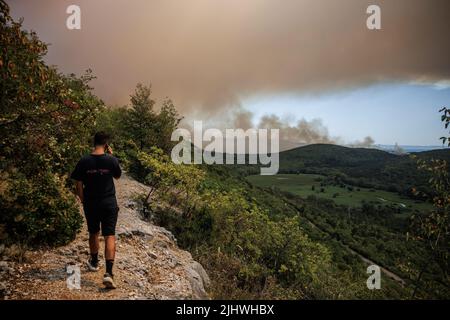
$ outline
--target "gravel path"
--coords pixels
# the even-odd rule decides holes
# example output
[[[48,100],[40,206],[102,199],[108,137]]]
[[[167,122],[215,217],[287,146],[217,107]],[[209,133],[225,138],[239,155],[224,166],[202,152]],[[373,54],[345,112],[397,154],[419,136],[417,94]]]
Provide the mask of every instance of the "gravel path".
[[[201,265],[192,259],[191,254],[178,248],[172,234],[165,229],[141,220],[133,200],[136,195],[145,192],[148,188],[124,174],[122,178],[115,181],[118,201],[120,209],[117,230],[117,250],[115,266],[115,279],[118,286],[117,290],[105,290],[102,285],[103,265],[100,271],[93,273],[88,271],[85,265],[88,255],[88,234],[85,226],[72,243],[62,247],[36,251],[28,253],[26,263],[16,263],[9,261],[0,261],[0,290],[6,299],[166,299],[208,299],[205,289],[209,284],[209,278]],[[81,281],[81,289],[69,289],[67,284],[68,268],[80,267]],[[99,257],[103,260],[103,241],[101,241]]]

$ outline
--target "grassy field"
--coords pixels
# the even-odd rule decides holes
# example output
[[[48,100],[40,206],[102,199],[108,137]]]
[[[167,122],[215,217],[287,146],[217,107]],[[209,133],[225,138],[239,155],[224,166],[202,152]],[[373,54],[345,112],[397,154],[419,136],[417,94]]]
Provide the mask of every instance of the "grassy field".
[[[247,178],[252,184],[262,187],[275,187],[281,190],[290,192],[305,198],[310,195],[314,195],[321,198],[331,199],[338,204],[353,206],[360,206],[363,201],[381,204],[399,206],[397,207],[407,209],[428,210],[432,207],[429,203],[417,202],[411,199],[403,197],[396,193],[379,190],[369,189],[350,186],[351,192],[347,186],[343,187],[329,185],[321,186],[321,182],[325,177],[320,175],[310,174],[278,174],[280,175],[268,176],[254,175]]]

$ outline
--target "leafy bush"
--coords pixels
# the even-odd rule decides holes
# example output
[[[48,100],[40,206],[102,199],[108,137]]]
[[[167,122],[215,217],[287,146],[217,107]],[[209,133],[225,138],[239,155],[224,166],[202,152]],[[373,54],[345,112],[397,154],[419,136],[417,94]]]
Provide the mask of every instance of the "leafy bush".
[[[22,30],[21,22],[14,21],[9,14],[9,7],[4,1],[0,1],[0,106],[1,110],[0,125],[0,149],[1,207],[0,225],[4,231],[3,241],[22,241],[30,246],[45,243],[61,244],[73,238],[80,226],[81,220],[74,197],[69,191],[68,175],[81,155],[87,150],[87,144],[92,135],[96,116],[104,107],[102,102],[92,93],[88,83],[93,78],[90,71],[79,78],[74,75],[65,76],[59,73],[55,68],[47,66],[43,60],[47,50],[47,45],[40,41],[35,33]]]
[[[80,228],[82,221],[80,213],[73,195],[65,186],[64,178],[52,173],[48,172],[29,178],[19,172],[2,180],[2,192],[0,198],[0,210],[3,212],[1,220],[5,225],[5,232],[14,240],[31,244],[62,244],[74,238],[74,231]]]
[[[213,282],[212,291],[213,298],[241,299],[282,298],[334,298],[353,297],[360,293],[350,290],[344,291],[355,284],[352,278],[339,272],[333,267],[331,253],[324,245],[310,239],[302,228],[297,215],[285,216],[287,208],[284,203],[271,198],[266,203],[253,197],[251,188],[240,180],[227,175],[222,169],[215,167],[188,165],[175,165],[161,149],[153,148],[149,153],[140,152],[137,156],[146,172],[144,181],[151,186],[151,200],[147,207],[153,213],[152,217],[157,223],[170,229],[176,236],[180,245],[189,249],[207,270]],[[342,282],[338,288],[327,287],[324,283],[332,283],[334,278],[342,278]],[[279,212],[269,212],[266,208],[274,209]],[[364,280],[358,279],[359,283],[364,284]]]

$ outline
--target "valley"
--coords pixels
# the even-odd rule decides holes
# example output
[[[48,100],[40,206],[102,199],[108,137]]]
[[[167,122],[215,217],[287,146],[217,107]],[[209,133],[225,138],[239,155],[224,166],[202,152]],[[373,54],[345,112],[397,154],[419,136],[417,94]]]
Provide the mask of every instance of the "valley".
[[[361,273],[368,264],[375,264],[381,267],[387,279],[384,296],[410,296],[416,287],[420,287],[419,296],[439,296],[448,290],[446,284],[441,282],[439,267],[429,261],[429,253],[422,243],[416,241],[411,237],[410,232],[414,221],[435,209],[429,199],[432,194],[429,185],[427,173],[418,169],[418,160],[444,159],[448,161],[449,149],[419,152],[408,155],[395,155],[379,150],[317,144],[293,149],[280,153],[280,174],[269,176],[257,175],[252,167],[236,169],[240,174],[244,173],[246,181],[260,192],[269,193],[283,201],[297,212],[303,228],[310,238],[326,245],[332,250],[334,262],[339,270],[353,270],[356,274]],[[426,276],[417,282],[422,270],[427,270]],[[262,196],[256,201],[263,202]],[[291,211],[286,208],[285,214]]]
[[[406,213],[418,210],[428,210],[432,207],[429,203],[405,197],[393,192],[349,185],[342,183],[336,183],[328,181],[326,176],[314,174],[280,174],[271,176],[254,175],[247,177],[248,181],[257,186],[262,187],[271,187],[292,193],[304,198],[311,196],[315,196],[320,198],[333,200],[336,204],[354,207],[361,206],[364,202],[379,205],[390,206],[398,209],[400,214]]]

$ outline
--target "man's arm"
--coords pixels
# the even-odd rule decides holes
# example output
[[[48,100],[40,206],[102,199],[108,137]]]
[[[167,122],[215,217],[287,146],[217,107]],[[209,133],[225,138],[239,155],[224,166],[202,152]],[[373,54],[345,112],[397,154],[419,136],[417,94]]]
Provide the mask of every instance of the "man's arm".
[[[122,173],[119,162],[116,157],[115,162],[115,166],[113,176],[116,180],[120,178]]]
[[[76,184],[76,193],[79,198],[82,204],[84,201],[83,186],[83,182],[81,181],[77,181]]]
[[[83,176],[82,161],[80,160],[77,164],[74,170],[71,174],[70,178],[76,181],[76,194],[82,203],[83,203],[84,199],[83,188],[83,184],[82,179],[83,181]]]
[[[118,161],[116,157],[115,160],[115,166],[113,176],[117,181],[121,176],[121,169]],[[111,147],[112,146],[107,145],[105,151],[108,154],[113,155],[113,151]]]

